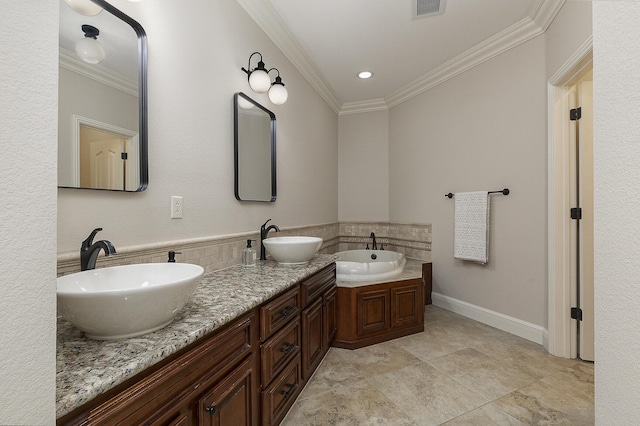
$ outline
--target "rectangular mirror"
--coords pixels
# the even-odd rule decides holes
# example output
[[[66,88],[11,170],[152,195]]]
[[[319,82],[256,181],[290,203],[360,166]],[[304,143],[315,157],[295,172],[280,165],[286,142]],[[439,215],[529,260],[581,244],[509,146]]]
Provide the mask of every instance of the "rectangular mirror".
[[[103,0],[59,0],[60,10],[59,43],[59,70],[58,187],[125,191],[134,192],[146,190],[148,183],[147,117],[146,104],[146,34],[140,24]]]
[[[276,115],[243,93],[235,93],[234,98],[234,148],[235,170],[235,198],[241,201],[251,201],[274,202],[276,198]]]

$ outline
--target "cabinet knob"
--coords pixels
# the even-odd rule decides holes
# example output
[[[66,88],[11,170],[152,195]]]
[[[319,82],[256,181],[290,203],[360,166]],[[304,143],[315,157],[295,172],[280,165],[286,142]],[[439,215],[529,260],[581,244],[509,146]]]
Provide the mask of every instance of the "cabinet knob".
[[[204,410],[210,414],[212,416],[216,413],[217,409],[217,407],[216,406],[212,404],[211,406],[205,408]]]
[[[295,343],[291,343],[286,346],[286,347],[281,349],[281,352],[285,355],[289,354],[292,350],[296,348],[296,344]]]
[[[284,310],[280,312],[283,317],[287,317],[288,316],[297,310],[297,307],[295,306],[286,306]]]
[[[286,385],[289,389],[286,391],[281,391],[281,393],[284,397],[285,399],[289,397],[295,390],[298,386],[298,383],[294,383],[292,384],[286,384]]]

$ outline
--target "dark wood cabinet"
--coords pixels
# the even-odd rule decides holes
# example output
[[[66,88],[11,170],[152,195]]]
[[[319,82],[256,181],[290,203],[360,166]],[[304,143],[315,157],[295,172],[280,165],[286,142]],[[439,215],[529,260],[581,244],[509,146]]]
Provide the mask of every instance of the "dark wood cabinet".
[[[302,336],[303,340],[302,353],[302,377],[305,382],[309,379],[328,351],[335,336],[337,320],[336,298],[335,265],[332,264],[301,284],[302,299],[305,307],[302,313]]]
[[[257,425],[259,408],[257,385],[257,375],[255,355],[252,355],[222,380],[210,388],[203,397],[199,398],[197,403],[198,425],[207,426],[242,425]]]
[[[337,331],[333,345],[341,348],[354,349],[378,343],[424,330],[424,302],[423,283],[420,278],[416,278],[392,282],[356,287],[338,287],[337,292]]]

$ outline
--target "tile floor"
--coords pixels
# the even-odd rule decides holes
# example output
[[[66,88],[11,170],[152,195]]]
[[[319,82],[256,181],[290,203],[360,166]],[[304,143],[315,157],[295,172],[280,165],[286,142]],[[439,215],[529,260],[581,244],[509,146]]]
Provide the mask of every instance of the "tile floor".
[[[594,425],[594,364],[551,356],[539,345],[434,306],[428,306],[425,315],[425,332],[352,351],[332,348],[282,423],[287,426],[316,425],[483,425]]]

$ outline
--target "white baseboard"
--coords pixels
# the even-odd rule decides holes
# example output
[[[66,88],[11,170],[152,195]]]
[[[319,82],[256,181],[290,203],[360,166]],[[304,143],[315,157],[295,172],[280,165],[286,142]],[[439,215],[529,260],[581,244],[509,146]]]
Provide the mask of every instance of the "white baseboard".
[[[541,345],[545,343],[545,331],[543,327],[515,318],[496,312],[462,301],[437,293],[432,293],[432,300],[434,305],[461,315],[490,326],[526,339]]]

